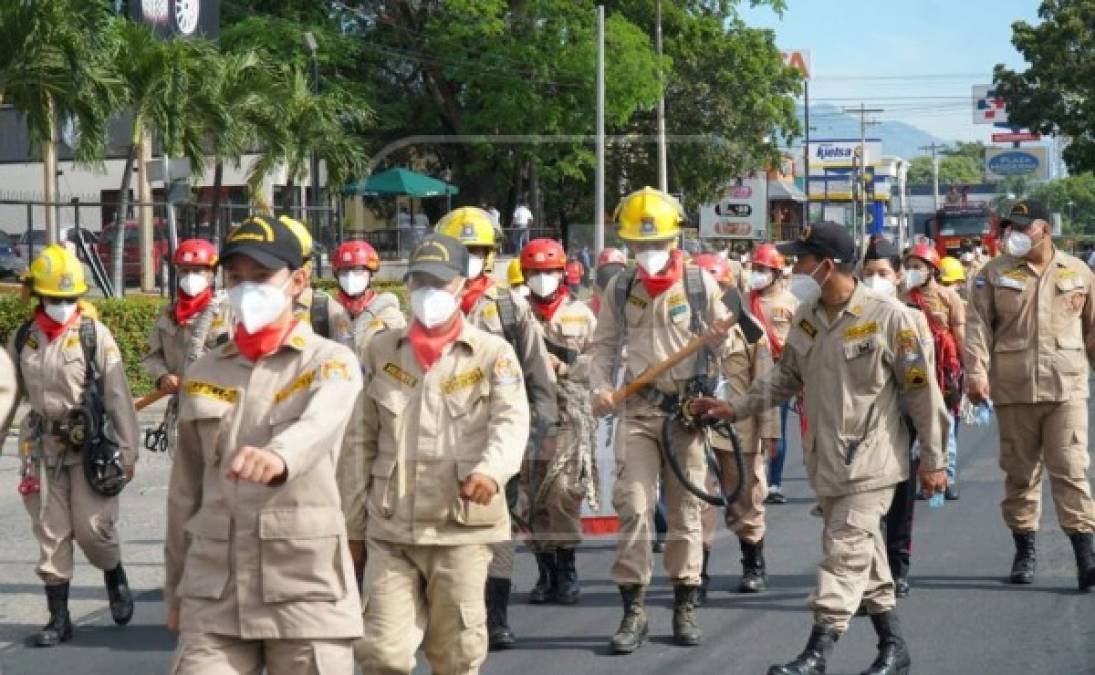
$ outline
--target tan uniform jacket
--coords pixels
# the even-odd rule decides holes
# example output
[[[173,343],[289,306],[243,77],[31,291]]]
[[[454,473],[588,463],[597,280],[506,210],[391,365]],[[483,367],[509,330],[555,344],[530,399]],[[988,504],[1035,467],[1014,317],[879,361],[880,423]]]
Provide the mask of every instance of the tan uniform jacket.
[[[950,329],[953,335],[955,331],[964,329],[966,322],[966,313],[964,303],[956,290],[932,280],[920,289],[925,302],[935,322],[939,325]],[[900,298],[902,302],[912,306],[917,306],[913,300],[910,293],[906,291],[901,294]]]
[[[774,365],[768,343],[767,338],[763,338],[753,345],[748,344],[740,327],[735,327],[731,334],[731,344],[730,351],[722,360],[722,374],[726,381],[731,396],[741,395],[748,391],[753,381],[770,370]],[[741,441],[743,453],[755,453],[761,451],[761,439],[776,439],[780,438],[779,419],[779,411],[776,406],[765,410],[755,416],[738,420],[734,425]],[[734,450],[730,440],[717,433],[711,433],[711,439],[713,447],[723,450]]]
[[[597,319],[587,304],[572,297],[568,297],[557,310],[550,321],[541,322],[548,350],[563,361],[558,352],[576,357],[572,364],[562,363],[556,375],[575,381],[588,381],[588,366],[589,356],[584,354],[596,327]]]
[[[407,323],[405,318],[400,309],[398,298],[393,293],[381,293],[374,298],[358,316],[351,318],[351,326],[352,342],[355,352],[361,357],[364,353],[371,339],[380,332],[388,330],[398,330],[406,327]]]
[[[361,386],[361,375],[351,350],[314,334],[306,323],[299,322],[278,351],[253,363],[240,355],[233,341],[207,353],[191,366],[180,389],[179,446],[173,464],[168,493],[165,602],[180,602],[182,632],[210,633],[249,639],[353,638],[361,635],[360,606],[335,477],[342,436]],[[275,452],[287,463],[287,479],[278,487],[228,479],[225,473],[237,451],[247,445]]]
[[[522,369],[532,417],[533,429],[548,429],[559,421],[555,387],[555,376],[544,340],[541,326],[534,316],[528,302],[512,291],[492,285],[483,294],[466,317],[469,323],[482,330],[505,339],[497,301],[499,294],[508,293],[515,307],[516,319],[516,344],[512,344]]]
[[[923,332],[923,324],[892,298],[883,297],[858,284],[847,305],[832,322],[818,302],[800,305],[779,364],[753,384],[747,394],[733,398],[732,404],[739,417],[747,417],[781,403],[805,386],[805,411],[811,423],[802,447],[809,480],[819,496],[839,496],[878,489],[896,484],[909,476],[909,435],[899,405],[899,395],[914,424],[922,447],[921,466],[927,471],[945,467],[945,444],[950,422],[933,370],[930,335]]]
[[[683,347],[694,336],[690,330],[691,312],[685,287],[685,273],[680,280],[655,298],[651,298],[640,280],[636,279],[628,296],[624,314],[627,325],[625,382],[630,382],[647,368],[665,359]],[[616,284],[626,283],[630,274],[619,274],[613,279],[602,296],[602,307],[592,341],[588,349],[592,391],[609,391],[614,389],[612,367],[620,360],[618,339],[621,328],[617,320]],[[685,383],[695,375],[696,355],[678,364],[655,380],[654,386],[663,393],[671,395],[678,394]],[[728,315],[719,286],[707,272],[701,273],[708,302],[703,322],[708,326]],[[716,359],[728,355],[733,343],[729,339],[713,353]],[[658,414],[640,398],[627,403],[640,409],[648,408],[644,414]]]
[[[781,345],[785,344],[792,324],[791,320],[795,313],[799,304],[798,299],[785,288],[781,287],[780,289],[769,294],[761,294],[760,303],[766,319],[771,326]],[[773,283],[780,283],[780,280]]]
[[[1025,260],[1003,254],[989,262],[972,282],[965,362],[972,381],[990,379],[992,400],[999,405],[1021,403],[1056,402],[1088,397],[1088,362],[1095,353],[1095,308],[1091,297],[1093,281],[1092,271],[1081,260],[1057,250],[1039,277]]]
[[[216,294],[205,309],[193,318],[184,326],[180,326],[175,318],[173,305],[168,305],[158,317],[148,338],[148,347],[141,363],[155,384],[165,374],[183,375],[192,351],[197,356],[229,339],[226,295]],[[202,337],[195,334],[199,330],[205,330],[205,335],[201,345],[194,344]]]
[[[67,412],[78,405],[83,392],[86,373],[84,355],[78,334],[81,319],[75,320],[66,332],[50,342],[33,321],[21,354],[15,355],[15,332],[11,338],[8,348],[9,355],[19,366],[22,387],[15,403],[23,396],[27,398],[33,413],[43,418],[46,424],[63,421]],[[109,417],[113,439],[119,444],[125,465],[132,466],[137,462],[140,439],[138,420],[120,352],[110,331],[101,323],[95,320],[96,336],[95,361],[102,379],[104,405]],[[50,465],[65,449],[57,437],[47,433],[41,437],[43,456]],[[20,443],[31,438],[34,430],[25,418],[20,429]],[[64,463],[70,465],[80,463],[81,457],[76,452],[65,452]]]
[[[324,291],[307,287],[296,300],[294,304],[294,316],[299,320],[311,325],[311,307],[315,296],[321,294],[327,297],[327,305],[328,323],[331,335],[327,338],[351,347],[351,319],[344,307],[339,302]]]
[[[465,322],[460,336],[425,373],[421,370],[405,330],[377,334],[362,362],[366,383],[346,447],[354,452],[342,465],[354,479],[342,481],[343,507],[351,540],[364,540],[367,521],[368,537],[395,543],[419,545],[462,545],[508,541],[512,535],[503,486],[519,469],[529,432],[529,409],[519,364],[511,346],[505,341]],[[490,476],[501,489],[487,506],[476,505],[459,497],[460,484],[471,472]]]
[[[14,365],[7,351],[0,350],[0,429],[6,430],[10,427],[11,419],[14,414],[19,394]]]

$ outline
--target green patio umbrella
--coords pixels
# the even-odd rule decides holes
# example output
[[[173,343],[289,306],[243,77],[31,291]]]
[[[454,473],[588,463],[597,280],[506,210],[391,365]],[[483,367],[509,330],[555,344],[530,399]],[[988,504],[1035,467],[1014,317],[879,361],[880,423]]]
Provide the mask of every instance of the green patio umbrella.
[[[402,168],[393,168],[348,185],[343,190],[343,195],[372,196],[389,196],[404,195],[416,198],[425,198],[459,194],[459,188],[432,177]]]

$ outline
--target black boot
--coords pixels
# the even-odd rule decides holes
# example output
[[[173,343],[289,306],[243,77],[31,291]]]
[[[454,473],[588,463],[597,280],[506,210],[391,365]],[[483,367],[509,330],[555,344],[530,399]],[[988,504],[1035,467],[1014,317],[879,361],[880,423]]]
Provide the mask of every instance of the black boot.
[[[486,585],[486,598],[488,637],[490,650],[510,649],[516,645],[515,635],[508,625],[507,614],[511,584],[509,579],[493,577],[488,577]]]
[[[133,616],[134,608],[134,602],[123,566],[120,562],[115,568],[104,572],[104,580],[107,591],[112,618],[117,625],[122,626],[127,625]]]
[[[829,626],[815,625],[812,630],[809,640],[805,649],[794,661],[781,665],[772,665],[768,671],[768,675],[825,675],[826,661],[840,635]]]
[[[576,550],[572,548],[561,548],[556,551],[555,562],[556,571],[555,598],[558,603],[565,605],[573,605],[578,603],[580,598],[580,587],[576,567]]]
[[[1075,554],[1078,573],[1078,587],[1081,592],[1088,592],[1090,588],[1095,587],[1095,551],[1093,551],[1093,533],[1077,533],[1069,535]]]
[[[68,610],[69,582],[56,585],[49,585],[45,587],[50,618],[48,622],[36,636],[35,643],[37,647],[54,647],[73,638],[73,628]]]
[[[554,601],[556,594],[556,580],[557,576],[556,563],[556,557],[554,552],[542,552],[535,555],[539,574],[537,582],[530,592],[529,599],[529,604],[544,604]]]
[[[1016,551],[1009,579],[1011,584],[1029,584],[1033,583],[1036,570],[1035,539],[1035,532],[1018,533],[1013,531],[1013,537],[1016,547]]]
[[[611,639],[611,651],[616,654],[630,654],[643,645],[647,639],[648,631],[648,624],[645,606],[645,587],[638,585],[619,586],[623,604],[624,614],[618,629]]]
[[[879,638],[878,649],[878,655],[869,668],[860,675],[907,675],[911,665],[911,659],[905,642],[900,633],[900,626],[897,616],[894,611],[871,615],[871,621]]]
[[[743,571],[738,589],[739,593],[758,593],[767,590],[768,581],[763,553],[763,540],[753,544],[740,539],[740,546],[743,556],[742,561]]]
[[[696,606],[701,607],[706,604],[707,594],[710,582],[708,571],[709,562],[711,553],[709,549],[704,549],[703,554],[701,574],[701,583],[699,592],[697,596]]]
[[[700,586],[692,586],[680,584],[674,586],[674,602],[672,623],[674,644],[681,646],[696,646],[702,642],[702,632],[698,625],[695,613]]]

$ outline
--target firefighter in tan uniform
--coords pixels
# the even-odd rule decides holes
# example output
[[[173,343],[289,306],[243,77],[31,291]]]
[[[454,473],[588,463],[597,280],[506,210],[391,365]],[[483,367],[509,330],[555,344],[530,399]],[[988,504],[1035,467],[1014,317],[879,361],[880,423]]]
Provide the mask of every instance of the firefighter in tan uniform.
[[[176,301],[166,306],[156,321],[148,338],[148,347],[141,363],[158,389],[172,396],[166,409],[162,429],[167,445],[164,449],[174,452],[177,436],[177,391],[185,369],[203,353],[229,339],[226,298],[214,291],[214,274],[218,254],[212,243],[202,239],[190,239],[179,243],[173,259],[178,281],[178,296]]]
[[[180,388],[179,443],[169,483],[165,554],[168,627],[180,634],[173,672],[183,674],[236,673],[352,673],[354,640],[361,635],[360,606],[335,475],[342,437],[362,382],[354,354],[348,348],[317,336],[306,322],[294,319],[292,301],[308,284],[298,237],[280,222],[253,218],[229,232],[222,253],[227,294],[236,323],[233,340],[203,355],[188,370]]]
[[[407,279],[414,315],[410,328],[382,333],[375,338],[362,364],[367,382],[355,426],[361,440],[348,446],[356,479],[342,498],[351,539],[359,543],[367,533],[368,561],[363,593],[364,637],[359,643],[358,660],[364,674],[409,674],[415,670],[415,652],[422,646],[433,672],[455,675],[477,674],[488,652],[484,585],[492,555],[489,544],[511,539],[504,485],[519,470],[529,427],[529,409],[515,352],[504,340],[474,327],[460,312],[457,298],[467,275],[468,253],[458,240],[442,235],[428,235],[412,252]]]
[[[1005,473],[1005,496],[1002,507],[1004,521],[1013,534],[1016,550],[1010,581],[1016,584],[1031,584],[1035,574],[1035,534],[1040,524],[1042,474],[1048,473],[1058,521],[1074,547],[1081,591],[1095,586],[1095,554],[1092,550],[1095,514],[1088,475],[1089,466],[1088,431],[1089,362],[1095,353],[1095,308],[1092,273],[1085,263],[1057,249],[1052,243],[1048,209],[1036,201],[1017,202],[1002,225],[1008,226],[1007,253],[989,261],[972,282],[966,361],[968,370],[967,393],[974,404],[991,397],[996,407],[1000,433],[1000,465]]]
[[[76,300],[88,291],[80,261],[63,246],[52,245],[45,248],[29,269],[30,292],[40,300],[32,319],[16,330],[7,348],[16,368],[17,395],[13,407],[24,396],[32,408],[20,425],[19,444],[23,477],[19,487],[39,545],[38,575],[45,584],[50,620],[36,636],[36,645],[47,647],[72,639],[73,629],[68,610],[69,585],[74,572],[73,539],[95,567],[103,570],[112,617],[118,625],[126,625],[133,615],[133,601],[122,562],[117,524],[119,501],[115,491],[96,480],[90,482],[82,462],[85,452],[78,415],[90,407],[84,397],[89,386],[96,387],[107,414],[105,420],[95,420],[94,425],[106,424],[109,437],[118,443],[122,463],[117,480],[131,480],[138,455],[138,422],[119,350],[108,328],[83,313]],[[99,386],[89,384],[86,354],[92,354]],[[0,438],[6,437],[8,428],[5,423]]]
[[[352,240],[342,243],[336,251],[332,266],[337,278],[339,289],[337,296],[338,303],[345,309],[351,322],[352,345],[361,359],[373,336],[382,331],[400,329],[407,326],[398,299],[393,293],[377,293],[370,288],[373,276],[379,269],[380,261],[376,250],[365,241]]]
[[[730,507],[729,528],[738,537],[742,555],[742,575],[737,591],[743,593],[757,593],[767,589],[766,565],[763,554],[764,536],[766,531],[765,506],[767,487],[765,472],[765,450],[773,447],[779,435],[777,410],[772,409],[752,418],[739,421],[735,426],[742,445],[742,462],[745,477],[740,497]],[[726,394],[735,395],[744,393],[755,379],[772,368],[773,364],[767,337],[749,345],[741,328],[736,326],[730,336],[731,346],[721,362],[721,376]],[[711,491],[720,484],[730,490],[738,483],[739,477],[733,444],[720,434],[712,433],[711,442],[719,468],[720,477],[708,476],[708,487]],[[708,572],[711,551],[717,529],[718,510],[705,502],[703,506],[703,538],[704,544],[700,605],[705,604],[710,578]],[[719,254],[700,254],[693,259],[694,263],[712,275],[724,290],[737,286],[726,262]]]
[[[754,383],[748,393],[728,403],[709,398],[692,406],[695,412],[726,419],[750,416],[788,399],[803,387],[805,407],[811,424],[802,444],[808,477],[818,496],[824,520],[823,542],[824,558],[818,569],[818,585],[811,597],[815,624],[806,648],[792,663],[771,666],[769,675],[824,674],[826,657],[863,600],[879,638],[879,654],[866,673],[874,674],[907,672],[911,661],[896,618],[894,590],[879,521],[890,505],[895,485],[909,473],[909,435],[898,401],[903,398],[922,445],[920,476],[922,485],[941,493],[946,486],[944,444],[950,421],[930,367],[929,336],[922,334],[909,312],[889,298],[873,293],[855,280],[855,243],[841,224],[825,223],[805,229],[800,240],[781,247],[781,253],[798,257],[790,288],[802,300],[778,366]]]
[[[530,460],[525,473],[539,577],[530,594],[530,604],[553,602],[570,605],[579,602],[580,589],[575,560],[575,550],[582,540],[581,501],[588,497],[595,508],[598,501],[596,468],[593,455],[593,434],[596,424],[590,413],[588,374],[588,357],[582,356],[596,327],[596,317],[585,303],[572,296],[563,281],[567,262],[564,248],[552,239],[535,239],[522,249],[518,258],[529,293],[530,306],[543,328],[545,341],[558,381],[558,405],[561,419],[558,433],[543,445],[535,460]]]
[[[662,361],[709,327],[707,354],[687,358],[633,398],[622,402],[616,439],[617,473],[612,501],[620,521],[618,552],[611,574],[621,593],[625,614],[610,646],[615,653],[631,653],[645,642],[649,630],[644,597],[652,576],[653,514],[663,473],[669,529],[665,552],[665,567],[674,586],[673,642],[687,646],[699,645],[703,638],[694,613],[700,595],[703,553],[701,501],[664,469],[661,443],[663,428],[679,405],[679,398],[697,377],[711,377],[717,373],[717,360],[725,355],[729,349],[727,310],[721,299],[718,283],[699,268],[685,266],[682,252],[670,249],[683,220],[683,210],[673,197],[649,187],[627,195],[615,211],[620,235],[636,253],[639,268],[636,272],[618,274],[603,294],[597,327],[589,351],[594,415],[603,416],[614,410],[615,366],[626,348],[625,381],[630,381],[648,367]],[[694,485],[703,486],[707,474],[702,433],[691,432],[676,424],[668,430],[686,477]]]
[[[523,375],[530,408],[531,420],[528,452],[538,452],[555,429],[558,419],[556,380],[541,328],[527,302],[511,290],[497,287],[490,274],[500,237],[494,222],[486,211],[473,207],[457,208],[438,221],[435,231],[459,240],[469,251],[469,269],[467,279],[460,296],[460,309],[469,323],[480,329],[505,339],[515,350]],[[492,543],[493,557],[487,580],[488,629],[491,649],[506,649],[516,645],[516,638],[508,623],[507,615],[515,553],[514,541]],[[507,492],[512,506],[520,500],[511,495],[518,484],[515,480]]]

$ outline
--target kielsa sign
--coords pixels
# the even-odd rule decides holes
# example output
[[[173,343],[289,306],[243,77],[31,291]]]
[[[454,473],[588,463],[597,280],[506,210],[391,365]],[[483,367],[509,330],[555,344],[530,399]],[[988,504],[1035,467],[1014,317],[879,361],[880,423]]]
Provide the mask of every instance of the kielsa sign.
[[[882,144],[880,139],[866,139],[865,143],[858,139],[825,139],[815,140],[811,139],[808,149],[809,155],[810,175],[821,176],[825,175],[827,169],[848,168],[864,164],[858,157],[861,145],[865,150],[867,166],[876,165],[882,158]]]
[[[219,36],[220,0],[129,0],[128,5],[130,18],[149,25],[157,35],[162,38],[199,36],[214,40]]]
[[[734,181],[724,189],[718,201],[713,204],[702,205],[700,209],[699,232],[701,239],[746,239],[761,240],[767,238],[768,209],[767,178],[765,172],[753,172]]]
[[[1046,147],[1035,146],[1021,149],[990,147],[985,150],[986,166],[985,178],[991,182],[999,181],[1009,177],[1018,176],[1043,180],[1048,179],[1049,171]]]

